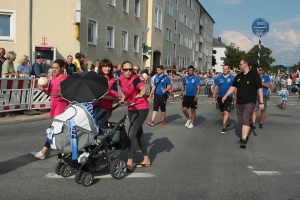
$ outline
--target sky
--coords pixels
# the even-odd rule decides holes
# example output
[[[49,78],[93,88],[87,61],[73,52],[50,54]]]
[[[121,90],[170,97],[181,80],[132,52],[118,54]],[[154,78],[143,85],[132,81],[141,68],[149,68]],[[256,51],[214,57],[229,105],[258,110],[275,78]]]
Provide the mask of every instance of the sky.
[[[231,42],[233,43],[242,50],[247,52],[255,45],[259,44],[259,38],[252,31],[252,24],[256,18],[261,18],[266,19],[269,24],[269,32],[261,40],[262,45],[272,50],[272,57],[277,61],[272,64],[277,65],[282,64],[286,66],[291,66],[300,61],[300,0],[200,0],[200,2],[205,9],[213,19],[215,21],[213,33],[215,38],[221,37],[222,42],[229,46]]]

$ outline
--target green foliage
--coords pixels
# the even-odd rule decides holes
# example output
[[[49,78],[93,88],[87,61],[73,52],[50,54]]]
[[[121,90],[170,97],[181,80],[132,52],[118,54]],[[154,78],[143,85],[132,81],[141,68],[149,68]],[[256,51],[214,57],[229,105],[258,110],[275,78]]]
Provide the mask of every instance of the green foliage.
[[[300,70],[300,60],[298,63],[293,65],[294,72],[297,72],[295,71]]]
[[[271,66],[274,61],[275,63],[275,59],[271,56],[272,52],[269,48],[265,47],[262,45],[261,44],[260,61],[260,66],[264,67],[265,71],[266,72],[271,70]],[[259,46],[257,45],[255,45],[246,55],[246,59],[247,57],[250,61],[251,66],[253,70],[256,70],[258,67],[258,62],[257,64]]]
[[[224,64],[224,65],[228,65],[232,68],[237,68],[239,67],[239,63],[244,57],[245,59],[245,52],[240,50],[239,47],[235,47],[235,44],[233,43],[229,44],[231,45],[224,47],[226,48],[225,53],[225,57],[221,58],[223,60]]]

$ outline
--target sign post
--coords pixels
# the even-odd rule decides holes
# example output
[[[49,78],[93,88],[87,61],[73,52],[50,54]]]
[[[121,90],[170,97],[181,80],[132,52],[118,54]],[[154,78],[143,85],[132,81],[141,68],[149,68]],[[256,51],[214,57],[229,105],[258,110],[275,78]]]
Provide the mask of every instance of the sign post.
[[[265,36],[269,31],[269,24],[266,19],[261,18],[257,18],[252,24],[252,31],[255,35],[259,37],[259,45],[258,54],[258,58],[257,63],[258,61],[258,65],[257,69],[259,68],[260,64],[260,60],[261,44],[261,37]]]

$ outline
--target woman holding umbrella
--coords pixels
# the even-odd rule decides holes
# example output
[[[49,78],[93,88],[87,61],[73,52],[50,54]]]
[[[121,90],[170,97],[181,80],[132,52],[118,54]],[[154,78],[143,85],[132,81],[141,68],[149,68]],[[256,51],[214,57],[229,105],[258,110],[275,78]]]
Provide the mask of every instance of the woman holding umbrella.
[[[146,119],[148,115],[149,107],[148,101],[146,95],[147,90],[144,84],[143,84],[138,76],[133,74],[133,66],[130,61],[123,62],[121,68],[124,74],[120,78],[120,83],[121,89],[123,94],[121,100],[119,102],[121,105],[125,100],[128,104],[128,110],[130,125],[129,129],[130,145],[128,154],[127,169],[129,171],[134,171],[133,165],[133,161],[136,144],[137,141],[143,154],[143,161],[135,166],[139,168],[152,166],[148,155],[147,144],[143,134],[143,130],[142,125]],[[137,112],[129,105],[134,103],[137,110]]]
[[[50,96],[50,103],[51,109],[50,114],[50,118],[54,118],[64,112],[66,108],[69,104],[69,102],[65,100],[61,97],[60,90],[60,83],[68,77],[64,74],[64,67],[65,63],[62,59],[58,59],[53,62],[52,66],[53,76],[50,82],[49,87],[50,88],[46,89],[42,86],[38,86],[40,90],[41,90],[46,94]],[[31,152],[31,154],[40,159],[45,159],[45,155],[47,151],[50,147],[50,143],[46,141],[45,145],[41,151],[35,152]]]

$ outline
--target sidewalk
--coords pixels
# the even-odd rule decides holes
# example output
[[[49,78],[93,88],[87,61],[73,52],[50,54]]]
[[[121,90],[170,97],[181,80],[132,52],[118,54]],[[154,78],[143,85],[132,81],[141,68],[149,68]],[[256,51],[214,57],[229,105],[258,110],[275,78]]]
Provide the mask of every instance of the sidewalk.
[[[1,112],[0,115],[0,126],[4,125],[8,125],[24,123],[32,122],[37,121],[46,120],[50,119],[50,113],[47,108],[47,110],[41,110],[43,113],[39,115],[25,115],[21,112],[13,112],[11,113],[15,116],[11,117],[5,117]]]

